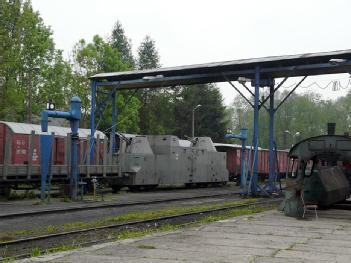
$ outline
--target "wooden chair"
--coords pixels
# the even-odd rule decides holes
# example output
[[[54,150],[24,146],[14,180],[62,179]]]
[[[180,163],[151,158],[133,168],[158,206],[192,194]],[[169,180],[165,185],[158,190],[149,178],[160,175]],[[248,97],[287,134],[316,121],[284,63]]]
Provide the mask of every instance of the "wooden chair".
[[[317,210],[318,206],[319,205],[313,204],[306,204],[304,200],[304,191],[302,188],[301,193],[301,198],[303,209],[303,214],[302,218],[305,218],[306,211],[309,210],[314,210],[315,212],[316,220],[318,220]]]

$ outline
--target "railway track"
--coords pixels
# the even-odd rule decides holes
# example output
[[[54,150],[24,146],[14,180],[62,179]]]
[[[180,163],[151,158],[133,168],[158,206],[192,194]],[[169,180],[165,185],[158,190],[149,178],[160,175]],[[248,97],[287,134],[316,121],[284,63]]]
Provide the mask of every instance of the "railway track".
[[[261,201],[257,201],[241,205],[235,205],[218,208],[199,211],[159,217],[151,219],[133,221],[83,229],[71,231],[56,233],[25,238],[3,242],[0,243],[0,255],[17,258],[23,258],[31,256],[33,249],[34,248],[41,251],[46,251],[64,244],[74,244],[80,247],[117,240],[118,236],[111,236],[111,232],[118,233],[128,230],[142,230],[156,228],[166,224],[174,224],[181,225],[188,224],[209,215],[212,215],[224,213],[229,210],[246,208],[251,206],[265,206],[274,205],[279,203],[283,200],[280,198]]]
[[[157,199],[149,201],[143,202],[138,201],[136,202],[130,202],[122,203],[112,202],[103,204],[95,205],[84,205],[77,207],[60,208],[52,209],[46,209],[30,211],[23,212],[17,213],[0,214],[0,220],[3,219],[21,218],[26,217],[43,215],[64,213],[71,212],[77,212],[81,211],[101,209],[108,208],[114,208],[129,207],[143,205],[147,205],[163,203],[179,201],[193,200],[200,199],[210,198],[225,197],[240,195],[240,191],[236,191],[236,192],[221,194],[206,195],[185,197],[177,198],[161,199]]]

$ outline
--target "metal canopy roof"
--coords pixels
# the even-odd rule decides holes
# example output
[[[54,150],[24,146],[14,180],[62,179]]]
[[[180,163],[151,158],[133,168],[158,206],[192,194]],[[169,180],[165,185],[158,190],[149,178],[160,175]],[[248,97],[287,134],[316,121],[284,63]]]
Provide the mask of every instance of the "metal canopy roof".
[[[318,53],[310,53],[297,55],[277,56],[247,59],[201,64],[145,70],[107,73],[102,73],[94,75],[90,79],[98,82],[98,85],[115,86],[119,88],[139,88],[162,87],[177,85],[198,84],[231,81],[236,81],[239,77],[254,78],[255,68],[259,66],[261,78],[269,78],[290,77],[314,75],[329,74],[351,72],[351,49],[346,50]],[[343,63],[330,63],[330,59],[343,59]]]

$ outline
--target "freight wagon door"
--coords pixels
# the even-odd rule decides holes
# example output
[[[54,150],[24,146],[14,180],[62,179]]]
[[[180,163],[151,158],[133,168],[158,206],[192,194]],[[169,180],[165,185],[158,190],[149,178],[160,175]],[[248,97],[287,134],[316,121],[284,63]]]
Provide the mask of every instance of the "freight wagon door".
[[[3,164],[4,162],[4,158],[5,142],[5,138],[6,126],[4,124],[0,124],[0,164]]]
[[[54,150],[55,148],[54,163],[57,165],[63,165],[65,162],[65,142],[64,138],[55,138],[55,145]]]
[[[229,172],[230,180],[230,181],[234,181],[238,173],[237,168],[237,160],[238,156],[237,155],[237,149],[231,149],[227,151],[227,168]]]

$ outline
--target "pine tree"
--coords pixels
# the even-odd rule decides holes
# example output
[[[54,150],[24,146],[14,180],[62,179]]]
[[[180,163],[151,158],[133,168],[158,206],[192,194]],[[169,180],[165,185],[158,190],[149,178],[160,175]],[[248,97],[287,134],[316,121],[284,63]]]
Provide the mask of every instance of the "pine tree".
[[[167,95],[167,91],[159,89],[143,89],[139,94],[141,105],[139,112],[140,118],[140,130],[142,134],[164,134],[167,129],[164,124],[162,116],[166,115],[164,119],[169,119],[170,116],[165,113],[165,109],[162,109],[162,105],[167,104],[168,100]],[[137,65],[140,70],[157,68],[160,67],[159,56],[156,46],[155,41],[148,36],[146,36],[140,45],[138,49],[138,56]]]
[[[226,108],[223,104],[223,98],[218,88],[212,84],[200,84],[198,85],[186,86],[182,88],[178,95],[177,101],[175,103],[175,120],[174,124],[175,130],[175,134],[179,137],[183,138],[187,136],[190,137],[192,133],[192,110],[198,105],[202,105],[194,112],[195,119],[194,117],[195,136],[210,136],[214,142],[223,142],[225,134],[229,125],[226,114]]]
[[[155,42],[151,37],[147,35],[144,39],[140,45],[138,49],[138,61],[137,65],[139,70],[148,69],[158,68],[161,66],[159,61],[160,59],[156,46]]]
[[[120,54],[121,60],[132,69],[134,68],[135,64],[132,52],[132,44],[130,39],[128,39],[123,28],[122,24],[118,21],[117,21],[113,27],[110,39],[110,43],[113,48],[117,49]]]

